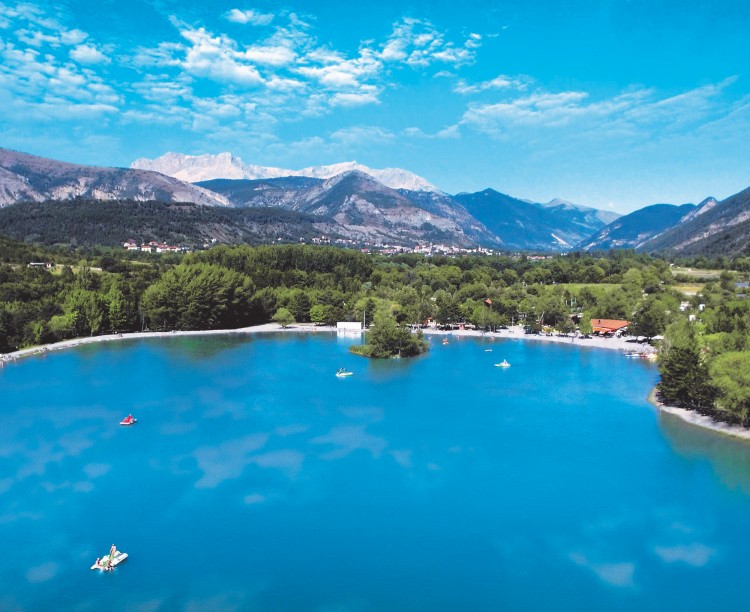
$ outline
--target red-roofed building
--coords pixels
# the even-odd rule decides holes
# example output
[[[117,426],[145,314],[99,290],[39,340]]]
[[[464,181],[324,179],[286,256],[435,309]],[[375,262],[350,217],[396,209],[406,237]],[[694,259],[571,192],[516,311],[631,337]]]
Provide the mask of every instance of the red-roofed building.
[[[630,322],[623,320],[597,319],[591,319],[592,331],[596,334],[613,334],[619,332],[621,332],[629,326]]]

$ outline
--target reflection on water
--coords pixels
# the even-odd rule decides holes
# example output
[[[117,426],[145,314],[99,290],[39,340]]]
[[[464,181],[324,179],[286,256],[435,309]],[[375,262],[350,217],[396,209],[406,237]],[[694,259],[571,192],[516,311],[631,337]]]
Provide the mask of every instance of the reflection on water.
[[[686,422],[674,415],[664,412],[659,412],[659,424],[666,438],[676,453],[692,460],[709,462],[714,471],[728,489],[739,489],[750,496],[750,442],[719,433],[713,432]]]
[[[14,554],[0,556],[0,609],[188,609],[306,610],[311,609],[407,610],[544,609],[599,610],[739,608],[746,600],[744,561],[750,542],[749,446],[657,414],[644,400],[657,375],[653,366],[606,351],[522,341],[454,339],[416,359],[371,361],[348,353],[350,341],[334,335],[279,334],[266,337],[212,336],[101,344],[16,363],[0,377],[4,421],[0,433],[0,542]],[[111,575],[98,575],[87,568],[113,541],[132,558]],[[130,412],[139,419],[135,427],[119,427],[119,420]],[[346,380],[334,376],[339,366],[355,372]],[[493,366],[504,357],[513,365],[505,371]]]

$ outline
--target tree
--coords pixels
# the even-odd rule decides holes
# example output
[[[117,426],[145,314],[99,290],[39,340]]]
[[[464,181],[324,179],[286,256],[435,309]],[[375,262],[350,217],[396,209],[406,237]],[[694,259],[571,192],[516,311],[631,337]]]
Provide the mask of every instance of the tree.
[[[310,321],[318,325],[328,323],[330,307],[320,304],[315,304],[310,309]]]
[[[281,325],[282,328],[285,328],[295,323],[295,319],[291,312],[286,308],[282,307],[277,310],[274,314],[272,318],[273,321]]]
[[[712,379],[718,390],[719,396],[717,403],[724,409],[728,411],[739,420],[741,425],[745,427],[750,426],[750,352],[728,352],[716,358],[710,366],[710,371]]]
[[[376,313],[374,321],[367,335],[367,341],[365,345],[351,347],[352,352],[375,358],[394,357],[392,356],[408,357],[417,355],[427,350],[427,344],[424,340],[421,331],[416,334],[412,334],[409,329],[397,323],[395,317],[389,312],[382,310]]]
[[[214,264],[193,263],[179,265],[170,269],[144,292],[142,303],[142,310],[153,328],[162,329],[183,329],[187,330],[233,328],[248,324],[250,320],[250,297],[253,291],[252,281],[246,275]]]
[[[622,278],[623,284],[635,287],[639,290],[643,287],[644,281],[641,272],[638,268],[632,267],[626,271]]]
[[[579,325],[579,330],[581,334],[585,335],[589,335],[593,332],[593,328],[591,322],[591,317],[584,315],[581,319]]]
[[[296,290],[292,295],[288,308],[296,320],[302,322],[309,320],[311,304],[310,299],[304,290]]]
[[[555,327],[558,331],[567,335],[575,330],[575,325],[569,317],[565,317],[558,322]]]
[[[637,336],[644,336],[649,339],[661,334],[664,332],[667,324],[667,314],[663,303],[660,300],[650,299],[634,313],[634,320],[630,327],[630,334]]]
[[[710,379],[708,368],[702,359],[691,323],[685,320],[681,320],[667,328],[664,347],[660,356],[659,368],[661,375],[661,380],[657,387],[660,398],[665,404],[705,412],[712,412],[717,392]]]
[[[437,323],[443,325],[456,323],[461,320],[461,316],[458,305],[451,295],[444,291],[439,291],[436,296],[436,304],[437,310],[435,315]]]

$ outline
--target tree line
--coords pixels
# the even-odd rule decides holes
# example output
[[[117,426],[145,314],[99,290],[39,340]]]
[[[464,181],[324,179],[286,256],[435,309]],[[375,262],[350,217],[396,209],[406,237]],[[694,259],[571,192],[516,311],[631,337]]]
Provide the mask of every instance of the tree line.
[[[182,256],[135,255],[110,249],[52,250],[0,238],[0,353],[74,337],[144,330],[163,331],[237,328],[276,320],[285,325],[301,322],[331,324],[345,319],[373,323],[384,344],[409,352],[403,330],[431,319],[443,326],[469,324],[488,331],[503,325],[522,323],[536,329],[590,332],[592,317],[631,320],[630,333],[646,338],[664,335],[659,367],[663,378],[658,390],[664,402],[701,411],[750,426],[750,303],[735,285],[735,275],[727,270],[689,299],[677,289],[669,261],[630,251],[561,255],[542,260],[507,256],[427,257],[416,255],[378,256],[333,247],[294,245],[260,246],[222,246]],[[33,261],[54,263],[54,267],[28,266]]]

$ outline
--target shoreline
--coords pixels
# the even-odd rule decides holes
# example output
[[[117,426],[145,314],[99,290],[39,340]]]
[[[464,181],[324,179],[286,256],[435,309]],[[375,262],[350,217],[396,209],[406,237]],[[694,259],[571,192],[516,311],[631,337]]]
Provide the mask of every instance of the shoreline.
[[[27,357],[45,354],[50,351],[64,350],[87,344],[115,341],[183,336],[224,335],[234,334],[249,335],[267,333],[338,333],[334,326],[321,326],[313,324],[297,324],[284,328],[275,322],[259,325],[235,329],[160,332],[137,332],[78,338],[22,349],[0,356],[0,366]],[[506,339],[566,344],[585,348],[639,352],[647,355],[653,359],[656,355],[656,349],[650,345],[631,342],[622,337],[603,338],[599,337],[584,339],[571,336],[567,337],[525,334],[522,326],[516,326],[493,333],[482,332],[475,330],[448,330],[426,329],[421,331],[427,336],[439,336],[496,339]],[[720,422],[712,418],[687,409],[665,406],[656,399],[656,386],[649,393],[647,400],[661,412],[673,415],[689,424],[740,439],[750,441],[750,430]]]
[[[280,327],[277,323],[269,323],[249,327],[233,329],[182,331],[158,332],[130,332],[68,339],[57,342],[22,349],[0,356],[0,365],[27,357],[44,354],[50,351],[62,350],[88,344],[135,339],[164,338],[182,336],[223,335],[239,334],[248,335],[259,333],[280,332],[284,333],[299,332],[311,333],[322,332],[336,332],[336,328],[331,326],[317,326],[313,324],[299,324],[285,328]]]
[[[682,408],[667,406],[660,402],[656,397],[656,387],[654,387],[649,394],[647,400],[660,412],[672,415],[689,424],[718,433],[746,441],[750,441],[750,429],[746,429],[740,426],[728,424],[697,412]]]
[[[525,334],[523,326],[518,325],[496,332],[483,332],[475,330],[458,330],[446,331],[434,329],[426,329],[421,331],[426,335],[470,337],[500,339],[508,339],[528,341],[538,341],[552,343],[559,343],[579,347],[638,352],[647,355],[656,355],[656,349],[651,345],[628,340],[624,337],[612,337],[608,338],[593,336],[587,339],[574,336],[566,336]]]
[[[336,333],[337,329],[333,326],[302,323],[283,328],[277,322],[234,329],[154,332],[134,332],[75,338],[17,350],[0,356],[0,363],[15,361],[22,358],[42,354],[51,351],[62,350],[88,344],[133,339],[162,338],[169,337],[232,334],[252,335],[258,333],[319,333],[323,332]],[[627,341],[621,337],[603,338],[594,336],[586,340],[572,336],[568,337],[525,334],[521,325],[496,332],[483,332],[475,330],[448,330],[426,329],[422,330],[426,336],[445,336],[538,341],[552,343],[560,343],[582,347],[627,351],[633,351],[650,355],[656,355],[656,349],[650,345]]]

